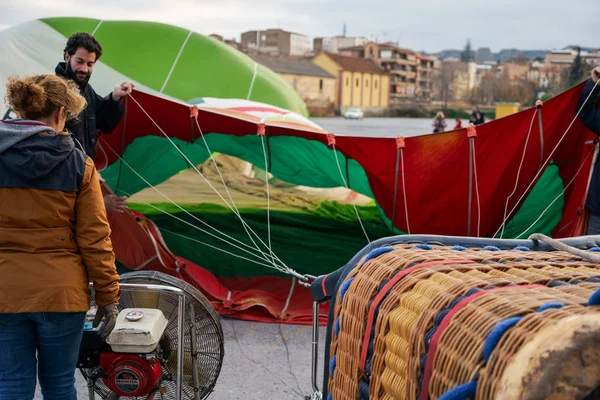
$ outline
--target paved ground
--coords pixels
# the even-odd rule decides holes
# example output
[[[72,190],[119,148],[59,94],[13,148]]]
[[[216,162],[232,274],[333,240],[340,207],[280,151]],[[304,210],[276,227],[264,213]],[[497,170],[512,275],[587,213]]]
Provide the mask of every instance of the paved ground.
[[[209,398],[216,400],[257,399],[298,400],[311,393],[311,326],[259,323],[228,319],[223,319],[222,323],[225,339],[225,356],[222,370],[214,392]],[[78,399],[86,400],[88,398],[85,382],[77,371]],[[324,344],[325,328],[321,326],[319,358],[322,359]],[[322,380],[322,362],[319,366],[319,384]],[[35,400],[42,400],[39,390]]]

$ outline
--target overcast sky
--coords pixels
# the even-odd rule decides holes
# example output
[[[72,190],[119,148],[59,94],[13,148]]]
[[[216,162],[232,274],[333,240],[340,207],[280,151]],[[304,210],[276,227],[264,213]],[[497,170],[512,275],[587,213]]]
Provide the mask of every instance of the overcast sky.
[[[348,35],[399,42],[400,46],[430,52],[453,48],[463,48],[467,39],[471,38],[474,48],[489,47],[495,52],[504,48],[535,49],[559,48],[573,44],[589,47],[600,47],[600,0],[378,0],[92,0],[0,0],[0,29],[34,19],[55,16],[78,16],[110,20],[145,20],[169,23],[205,34],[216,33],[239,40],[241,31],[277,27],[298,32],[311,37],[341,34],[345,22]]]

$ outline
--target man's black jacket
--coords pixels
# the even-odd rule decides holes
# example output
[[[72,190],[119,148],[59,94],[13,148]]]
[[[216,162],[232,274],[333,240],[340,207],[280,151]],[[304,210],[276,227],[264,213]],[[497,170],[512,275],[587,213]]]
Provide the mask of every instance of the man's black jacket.
[[[596,134],[600,136],[600,110],[595,109],[597,102],[600,97],[600,82],[596,87],[590,78],[585,85],[577,105],[576,112],[580,110],[579,117],[586,127]],[[591,214],[595,216],[600,216],[600,160],[597,160],[594,167],[587,200],[586,205]],[[583,102],[589,97],[588,103]]]
[[[120,101],[113,101],[111,92],[107,97],[100,97],[88,83],[83,86],[80,86],[80,92],[85,98],[87,102],[87,106],[81,114],[75,119],[67,122],[66,127],[81,144],[88,156],[95,160],[96,150],[96,144],[98,136],[98,130],[106,134],[112,133],[120,121],[123,113],[123,108]],[[68,72],[66,62],[61,62],[57,66],[55,71],[57,75],[69,79],[74,80],[69,70]]]

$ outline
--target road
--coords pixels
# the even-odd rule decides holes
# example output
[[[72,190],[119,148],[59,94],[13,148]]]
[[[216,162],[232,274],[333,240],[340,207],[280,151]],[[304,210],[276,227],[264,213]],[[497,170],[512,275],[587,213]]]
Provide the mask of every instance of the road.
[[[299,400],[312,393],[311,384],[311,327],[297,325],[262,323],[228,319],[221,319],[225,342],[225,355],[222,369],[214,391],[208,398],[212,400],[259,399]],[[88,400],[86,383],[77,370],[76,377],[76,384],[78,392],[78,399]],[[322,360],[324,346],[325,328],[321,327],[320,332],[319,356]],[[319,365],[319,385],[322,380],[322,363]],[[39,387],[35,399],[42,400]]]

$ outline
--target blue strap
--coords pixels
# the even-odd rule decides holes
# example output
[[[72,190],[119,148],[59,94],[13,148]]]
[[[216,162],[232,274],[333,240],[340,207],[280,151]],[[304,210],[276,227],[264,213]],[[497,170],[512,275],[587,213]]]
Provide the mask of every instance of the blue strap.
[[[484,343],[484,349],[483,347],[484,357],[485,361],[488,362],[490,356],[502,337],[506,332],[520,321],[524,317],[513,317],[505,320],[499,323],[488,335]]]
[[[336,367],[336,355],[335,355],[331,358],[330,363],[330,376],[332,377],[334,376],[334,372]]]
[[[425,244],[418,244],[413,247],[416,248],[424,250],[432,250],[433,248],[432,246]]]
[[[334,333],[336,338],[338,337],[340,328],[340,317],[339,317],[335,320],[334,325]]]
[[[474,380],[467,383],[456,387],[448,391],[438,398],[438,400],[464,400],[468,399],[475,398],[478,380]]]
[[[482,250],[491,251],[500,251],[500,249],[498,247],[494,246],[486,246],[482,248]]]
[[[340,290],[340,302],[343,302],[344,297],[350,285],[354,279],[354,277],[352,277],[344,282],[341,287]]]
[[[549,302],[539,307],[536,311],[537,312],[542,312],[548,309],[560,308],[564,307],[564,304],[559,302]]]
[[[589,249],[590,252],[600,252],[600,247],[591,247],[593,248]]]
[[[467,250],[466,247],[461,246],[459,245],[455,245],[450,248],[450,250],[461,251],[465,251]]]
[[[556,287],[560,286],[569,285],[569,283],[559,280],[555,280],[557,281],[552,281],[549,285],[549,287]]]
[[[528,247],[524,246],[517,246],[513,249],[519,251],[524,251],[528,252],[532,250]]]
[[[384,247],[378,248],[371,251],[367,256],[364,261],[365,264],[367,262],[374,258],[376,258],[383,254],[387,253],[394,250],[394,248],[390,246],[386,246]]]
[[[513,317],[505,320],[499,323],[488,335],[484,343],[484,350],[483,348],[485,362],[488,362],[491,354],[503,336],[508,330],[516,325],[524,317]],[[535,312],[542,312],[549,309],[554,309],[564,307],[564,304],[559,302],[548,302],[538,308]]]
[[[358,386],[359,391],[358,400],[368,400],[370,396],[370,386],[368,381],[360,380]]]
[[[590,297],[587,304],[589,306],[595,306],[600,305],[600,288],[598,288]]]

